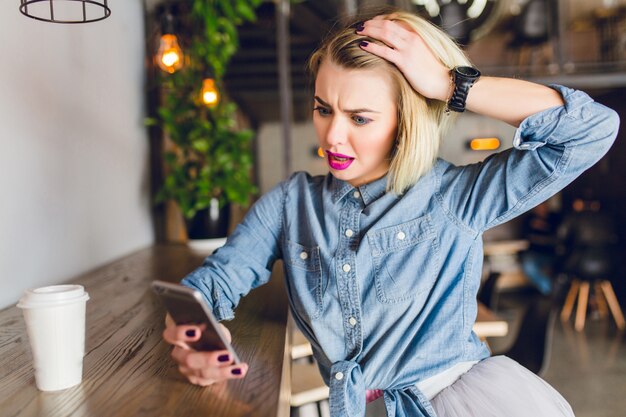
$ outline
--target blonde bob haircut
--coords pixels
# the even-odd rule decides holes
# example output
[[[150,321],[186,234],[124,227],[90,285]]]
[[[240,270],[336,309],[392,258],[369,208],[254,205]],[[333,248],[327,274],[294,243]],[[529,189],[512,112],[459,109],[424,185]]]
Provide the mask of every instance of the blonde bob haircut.
[[[367,16],[361,16],[348,26],[326,38],[308,60],[308,69],[314,81],[323,60],[327,59],[340,67],[351,70],[381,70],[391,77],[397,97],[398,121],[396,142],[390,157],[390,166],[387,184],[387,192],[392,191],[398,195],[402,194],[432,168],[436,160],[442,136],[454,120],[454,116],[446,111],[446,102],[426,98],[414,90],[398,68],[387,60],[365,51],[358,46],[362,40],[383,45],[380,41],[356,33],[355,24],[367,20]],[[386,19],[403,23],[408,28],[419,34],[439,60],[450,69],[462,65],[470,65],[469,60],[457,44],[441,30],[421,17],[408,12],[387,10],[382,16]],[[420,63],[415,61],[415,66],[419,67]]]

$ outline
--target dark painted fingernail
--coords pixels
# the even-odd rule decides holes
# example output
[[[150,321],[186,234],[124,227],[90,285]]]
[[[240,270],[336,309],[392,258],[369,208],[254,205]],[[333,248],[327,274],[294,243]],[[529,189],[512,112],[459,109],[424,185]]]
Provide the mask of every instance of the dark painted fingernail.
[[[190,329],[185,332],[186,336],[191,337],[195,337],[196,335],[196,330],[194,329]]]
[[[367,47],[369,43],[366,41],[362,41],[358,44],[362,47]]]
[[[364,26],[363,22],[361,22],[356,25],[356,31],[358,31],[359,32],[364,30]]]
[[[229,355],[227,354],[222,355],[218,356],[218,361],[221,362],[225,362],[229,361]]]
[[[240,368],[236,368],[231,371],[233,375],[240,375],[242,374],[242,370]]]

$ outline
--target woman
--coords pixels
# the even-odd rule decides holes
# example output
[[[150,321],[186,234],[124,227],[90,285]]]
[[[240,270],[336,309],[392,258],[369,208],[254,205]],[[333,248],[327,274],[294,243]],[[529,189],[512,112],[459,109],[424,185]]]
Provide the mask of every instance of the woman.
[[[383,395],[388,416],[572,416],[571,407],[552,387],[507,357],[489,357],[489,351],[471,330],[477,313],[476,297],[482,268],[482,232],[525,212],[559,191],[607,152],[616,135],[618,120],[614,111],[594,102],[584,93],[557,86],[550,88],[523,81],[482,76],[477,81],[451,69],[470,64],[462,52],[445,34],[418,17],[403,12],[377,17],[344,29],[324,42],[311,58],[310,67],[315,77],[314,122],[321,148],[327,155],[329,175],[314,177],[298,172],[259,199],[225,245],[182,282],[202,292],[220,320],[230,320],[241,296],[268,281],[274,261],[283,258],[288,293],[295,321],[310,341],[323,376],[330,388],[331,416],[364,416],[366,401]],[[518,126],[513,148],[491,156],[481,163],[459,167],[436,158],[441,135],[452,119],[450,111],[464,108]],[[182,373],[194,384],[202,385],[246,375],[247,365],[233,366],[226,352],[193,352],[184,342],[197,339],[199,329],[187,326],[176,327],[169,321],[163,337],[175,346],[172,355]]]

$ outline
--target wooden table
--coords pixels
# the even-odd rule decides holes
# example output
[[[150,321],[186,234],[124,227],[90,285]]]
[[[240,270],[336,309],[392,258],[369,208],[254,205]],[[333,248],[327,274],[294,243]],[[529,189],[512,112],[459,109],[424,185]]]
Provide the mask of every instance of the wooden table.
[[[492,273],[496,272],[500,274],[497,280],[499,289],[523,286],[528,285],[528,280],[522,270],[518,258],[519,253],[526,251],[530,244],[528,240],[522,239],[517,240],[504,240],[484,242],[483,250],[484,250],[485,267]]]
[[[485,256],[513,255],[526,250],[530,245],[529,241],[524,239],[518,240],[510,240],[492,241],[484,242],[483,247],[483,251]]]
[[[474,332],[482,339],[489,337],[499,337],[506,336],[508,332],[508,322],[497,316],[493,311],[489,310],[486,306],[481,303],[478,303],[478,312],[476,321],[473,327]]]
[[[194,253],[184,245],[163,245],[142,250],[78,278],[72,282],[84,285],[91,298],[87,306],[86,350],[83,381],[80,385],[60,392],[46,393],[36,390],[31,355],[21,311],[14,306],[0,311],[0,416],[116,416],[195,416],[228,417],[247,416],[270,417],[289,415],[290,363],[286,340],[287,301],[281,274],[274,274],[270,283],[255,290],[243,300],[237,310],[235,320],[227,324],[233,335],[233,344],[242,360],[252,365],[246,378],[203,388],[189,384],[178,372],[169,354],[171,348],[162,341],[164,310],[149,288],[150,282],[155,279],[175,282],[200,264],[205,255]]]

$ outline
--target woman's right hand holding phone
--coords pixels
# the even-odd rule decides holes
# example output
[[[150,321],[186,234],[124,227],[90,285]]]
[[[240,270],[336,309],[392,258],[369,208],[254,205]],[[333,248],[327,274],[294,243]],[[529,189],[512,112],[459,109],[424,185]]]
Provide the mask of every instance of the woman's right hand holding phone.
[[[188,325],[177,326],[168,313],[165,321],[166,327],[163,333],[164,340],[168,343],[174,345],[171,356],[178,365],[179,370],[192,384],[204,386],[230,379],[242,379],[246,374],[249,366],[244,363],[234,364],[234,358],[225,350],[205,352],[192,349],[187,343],[199,340],[201,330],[198,326]],[[221,328],[230,343],[231,335],[228,329],[220,323]]]

